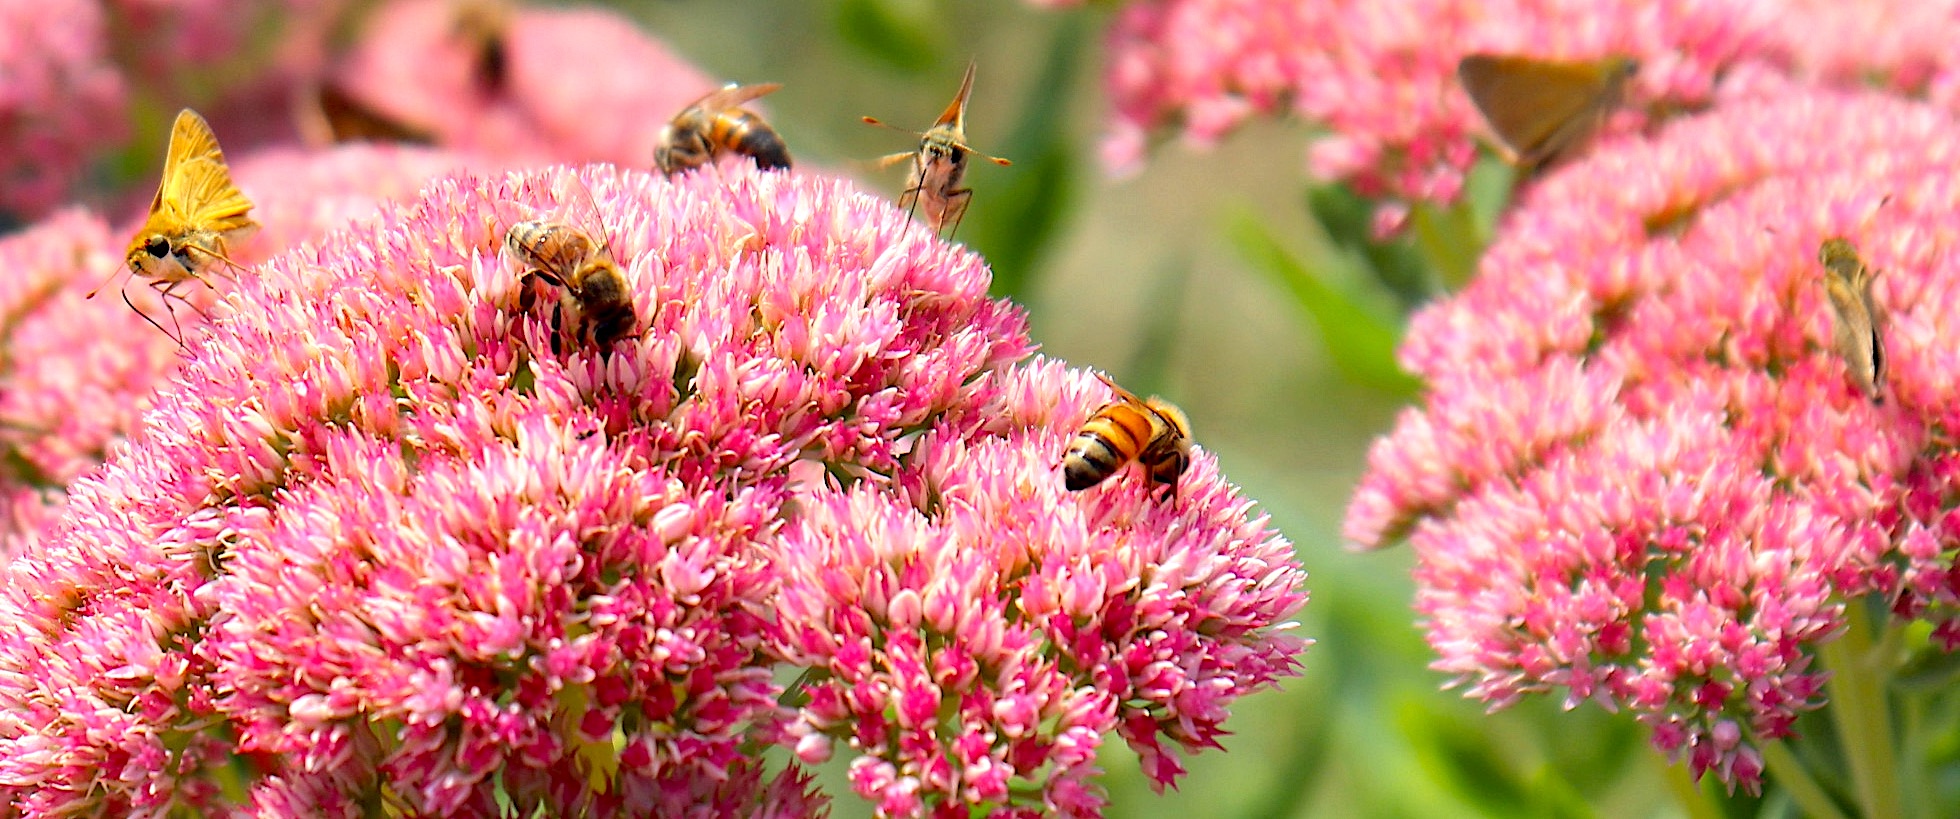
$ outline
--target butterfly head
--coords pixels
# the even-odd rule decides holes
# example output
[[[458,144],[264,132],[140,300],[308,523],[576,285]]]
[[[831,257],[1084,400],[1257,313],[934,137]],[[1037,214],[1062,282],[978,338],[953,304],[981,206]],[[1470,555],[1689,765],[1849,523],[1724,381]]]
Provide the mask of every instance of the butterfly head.
[[[172,281],[190,277],[192,274],[181,254],[168,237],[160,233],[151,233],[139,236],[132,243],[125,258],[131,271],[139,277],[155,280]]]

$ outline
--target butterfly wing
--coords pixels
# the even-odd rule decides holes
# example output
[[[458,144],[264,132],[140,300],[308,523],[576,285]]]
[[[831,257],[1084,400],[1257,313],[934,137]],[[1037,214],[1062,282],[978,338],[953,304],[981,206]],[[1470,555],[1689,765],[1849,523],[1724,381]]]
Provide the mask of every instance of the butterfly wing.
[[[371,141],[430,145],[434,140],[431,133],[383,114],[331,85],[321,85],[317,97],[320,111],[325,120],[333,142]]]
[[[955,139],[963,141],[963,120],[975,73],[977,61],[970,61],[957,94],[935,123],[935,127],[949,127],[955,135]]]
[[[1626,78],[1631,74],[1633,63],[1621,57],[1582,62],[1559,62],[1520,57],[1477,54],[1464,57],[1457,68],[1460,81],[1498,139],[1510,162],[1525,167],[1534,167],[1587,136],[1607,109],[1616,104]]]
[[[239,235],[257,227],[247,214],[254,205],[233,183],[221,149],[211,128],[204,118],[189,109],[183,109],[176,119],[158,194],[152,205],[152,221],[165,212],[192,229],[226,235]]]
[[[1834,342],[1855,384],[1875,401],[1881,402],[1886,362],[1880,330],[1880,315],[1871,292],[1875,274],[1842,239],[1826,241],[1821,255],[1826,269],[1825,287],[1834,318]]]

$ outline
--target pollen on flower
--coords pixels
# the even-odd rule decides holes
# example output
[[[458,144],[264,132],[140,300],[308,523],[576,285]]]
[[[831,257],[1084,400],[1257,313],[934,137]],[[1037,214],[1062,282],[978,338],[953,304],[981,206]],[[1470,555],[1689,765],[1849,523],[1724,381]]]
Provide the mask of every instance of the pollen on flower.
[[[1305,594],[1290,548],[1200,453],[1174,502],[1157,502],[1138,480],[1067,494],[1053,464],[1068,435],[1106,396],[1088,374],[1032,363],[1021,310],[990,298],[980,257],[911,226],[903,212],[840,181],[736,167],[673,179],[594,166],[432,182],[419,197],[253,265],[223,300],[126,449],[71,487],[64,518],[0,578],[0,735],[0,795],[36,812],[219,810],[238,798],[271,812],[347,812],[377,795],[412,812],[665,813],[700,804],[739,814],[814,815],[824,807],[799,765],[768,774],[758,752],[851,753],[857,789],[893,816],[961,804],[1094,816],[1093,749],[1112,730],[1149,755],[1157,782],[1174,779],[1177,753],[1215,745],[1228,702],[1292,673],[1302,642],[1284,630]],[[502,247],[516,221],[561,218],[581,187],[629,287],[634,331],[604,346],[566,333],[560,311],[517,299],[524,270]],[[781,664],[827,672],[786,701]]]
[[[1418,553],[1417,602],[1440,668],[1474,696],[1500,707],[1537,692],[1629,710],[1653,728],[1655,744],[1731,784],[1756,789],[1763,764],[1756,743],[1791,735],[1797,715],[1821,705],[1824,679],[1814,651],[1843,630],[1845,603],[1873,593],[1950,634],[1956,613],[1953,456],[1952,332],[1955,257],[1944,222],[1960,199],[1960,123],[1936,107],[1880,96],[1795,89],[1780,99],[1741,100],[1666,126],[1653,141],[1618,143],[1550,174],[1529,193],[1465,291],[1429,307],[1414,322],[1402,358],[1431,381],[1429,396],[1378,443],[1350,507],[1346,533],[1373,547],[1407,536]],[[1890,369],[1880,405],[1859,390],[1836,351],[1816,248],[1825,237],[1845,236],[1884,276],[1876,289]],[[1830,128],[1847,116],[1870,128]],[[1762,141],[1766,129],[1793,138]]]

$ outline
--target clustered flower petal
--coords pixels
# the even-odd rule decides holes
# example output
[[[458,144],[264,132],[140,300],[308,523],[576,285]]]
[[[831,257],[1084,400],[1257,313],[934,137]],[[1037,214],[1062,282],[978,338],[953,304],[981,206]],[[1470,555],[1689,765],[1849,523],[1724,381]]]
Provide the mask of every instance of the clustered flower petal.
[[[94,216],[71,210],[0,241],[0,259],[12,273],[0,283],[0,505],[0,555],[13,553],[59,515],[64,487],[102,462],[122,438],[134,431],[155,390],[171,376],[181,360],[179,344],[141,316],[175,332],[193,335],[203,327],[212,301],[221,296],[195,285],[178,289],[191,303],[165,303],[143,284],[116,280],[135,221],[112,233]],[[320,236],[333,227],[372,214],[381,201],[410,199],[424,182],[450,169],[497,167],[487,160],[432,149],[356,144],[313,153],[283,148],[246,156],[234,166],[234,179],[255,203],[253,215],[263,229],[233,249],[233,261],[248,265]],[[208,277],[220,288],[230,287],[236,270]]]
[[[1055,480],[1052,464],[1073,430],[1110,397],[1089,375],[1048,362],[1014,370],[987,390],[993,395],[977,414],[962,414],[928,430],[914,445],[920,472],[899,476],[900,494],[871,481],[807,495],[810,512],[788,528],[782,549],[785,573],[812,581],[785,585],[780,610],[790,662],[823,671],[791,730],[802,758],[819,761],[841,744],[860,753],[851,766],[853,787],[888,816],[912,816],[972,806],[1007,815],[1097,816],[1103,799],[1091,781],[1101,736],[1115,730],[1142,756],[1147,776],[1161,789],[1183,773],[1175,752],[1214,747],[1228,703],[1292,673],[1301,641],[1271,627],[1304,602],[1290,548],[1218,477],[1206,455],[1187,474],[1176,503],[1158,503],[1145,482],[1119,479],[1073,496]]]
[[[252,267],[221,303],[127,450],[74,486],[58,527],[1,570],[0,741],[0,796],[28,814],[222,809],[243,796],[260,813],[353,816],[381,803],[410,813],[495,812],[819,814],[823,805],[798,764],[770,774],[760,752],[779,744],[816,759],[838,738],[857,752],[852,783],[888,816],[955,808],[1095,815],[1101,798],[1087,778],[1101,734],[1116,729],[1144,753],[1158,782],[1176,776],[1172,751],[1214,745],[1227,702],[1292,672],[1301,642],[1282,630],[1304,596],[1291,550],[1200,454],[1176,501],[1153,501],[1136,473],[1079,494],[1064,493],[1054,462],[1069,434],[1105,397],[1093,380],[1053,364],[1017,365],[1031,351],[1019,309],[988,297],[985,264],[844,182],[736,166],[676,178],[598,166],[433,182],[419,198]],[[548,305],[522,306],[522,266],[501,246],[513,221],[561,218],[579,187],[630,287],[638,331],[601,349],[580,341]],[[786,693],[775,670],[785,661],[809,671],[808,685]]]
[[[99,218],[77,210],[63,212],[29,229],[0,240],[0,309],[0,557],[15,551],[60,513],[64,487],[99,464],[117,439],[134,428],[153,391],[170,373],[179,347],[122,303],[111,288],[91,300],[85,294],[105,283],[116,266],[121,245]],[[154,312],[160,307],[157,300],[132,291],[134,302]]]
[[[1406,536],[1419,554],[1417,600],[1439,668],[1497,707],[1539,691],[1630,710],[1653,728],[1656,744],[1727,781],[1755,788],[1763,765],[1756,743],[1791,735],[1794,717],[1821,704],[1815,647],[1840,633],[1846,603],[1872,593],[1954,641],[1960,591],[1954,460],[1954,333],[1956,260],[1945,224],[1960,197],[1960,123],[1942,109],[1889,96],[1796,89],[1779,99],[1739,100],[1667,126],[1653,140],[1605,145],[1536,185],[1506,220],[1472,284],[1414,318],[1401,362],[1429,381],[1429,395],[1374,446],[1345,527],[1352,541],[1376,547]],[[1836,351],[1817,247],[1827,237],[1846,236],[1881,275],[1875,289],[1890,372],[1882,405],[1857,391]]]

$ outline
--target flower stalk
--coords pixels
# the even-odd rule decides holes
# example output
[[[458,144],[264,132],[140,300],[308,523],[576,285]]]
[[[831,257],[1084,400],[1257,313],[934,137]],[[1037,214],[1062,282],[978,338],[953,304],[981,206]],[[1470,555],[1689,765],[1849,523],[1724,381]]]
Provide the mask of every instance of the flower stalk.
[[[1896,663],[1890,651],[1876,651],[1894,642],[1890,634],[1899,630],[1897,626],[1874,622],[1862,600],[1845,606],[1845,626],[1842,636],[1819,647],[1819,660],[1833,674],[1826,686],[1831,702],[1830,711],[1852,779],[1862,817],[1904,817],[1887,686]],[[1888,634],[1874,641],[1874,630],[1882,630]]]

